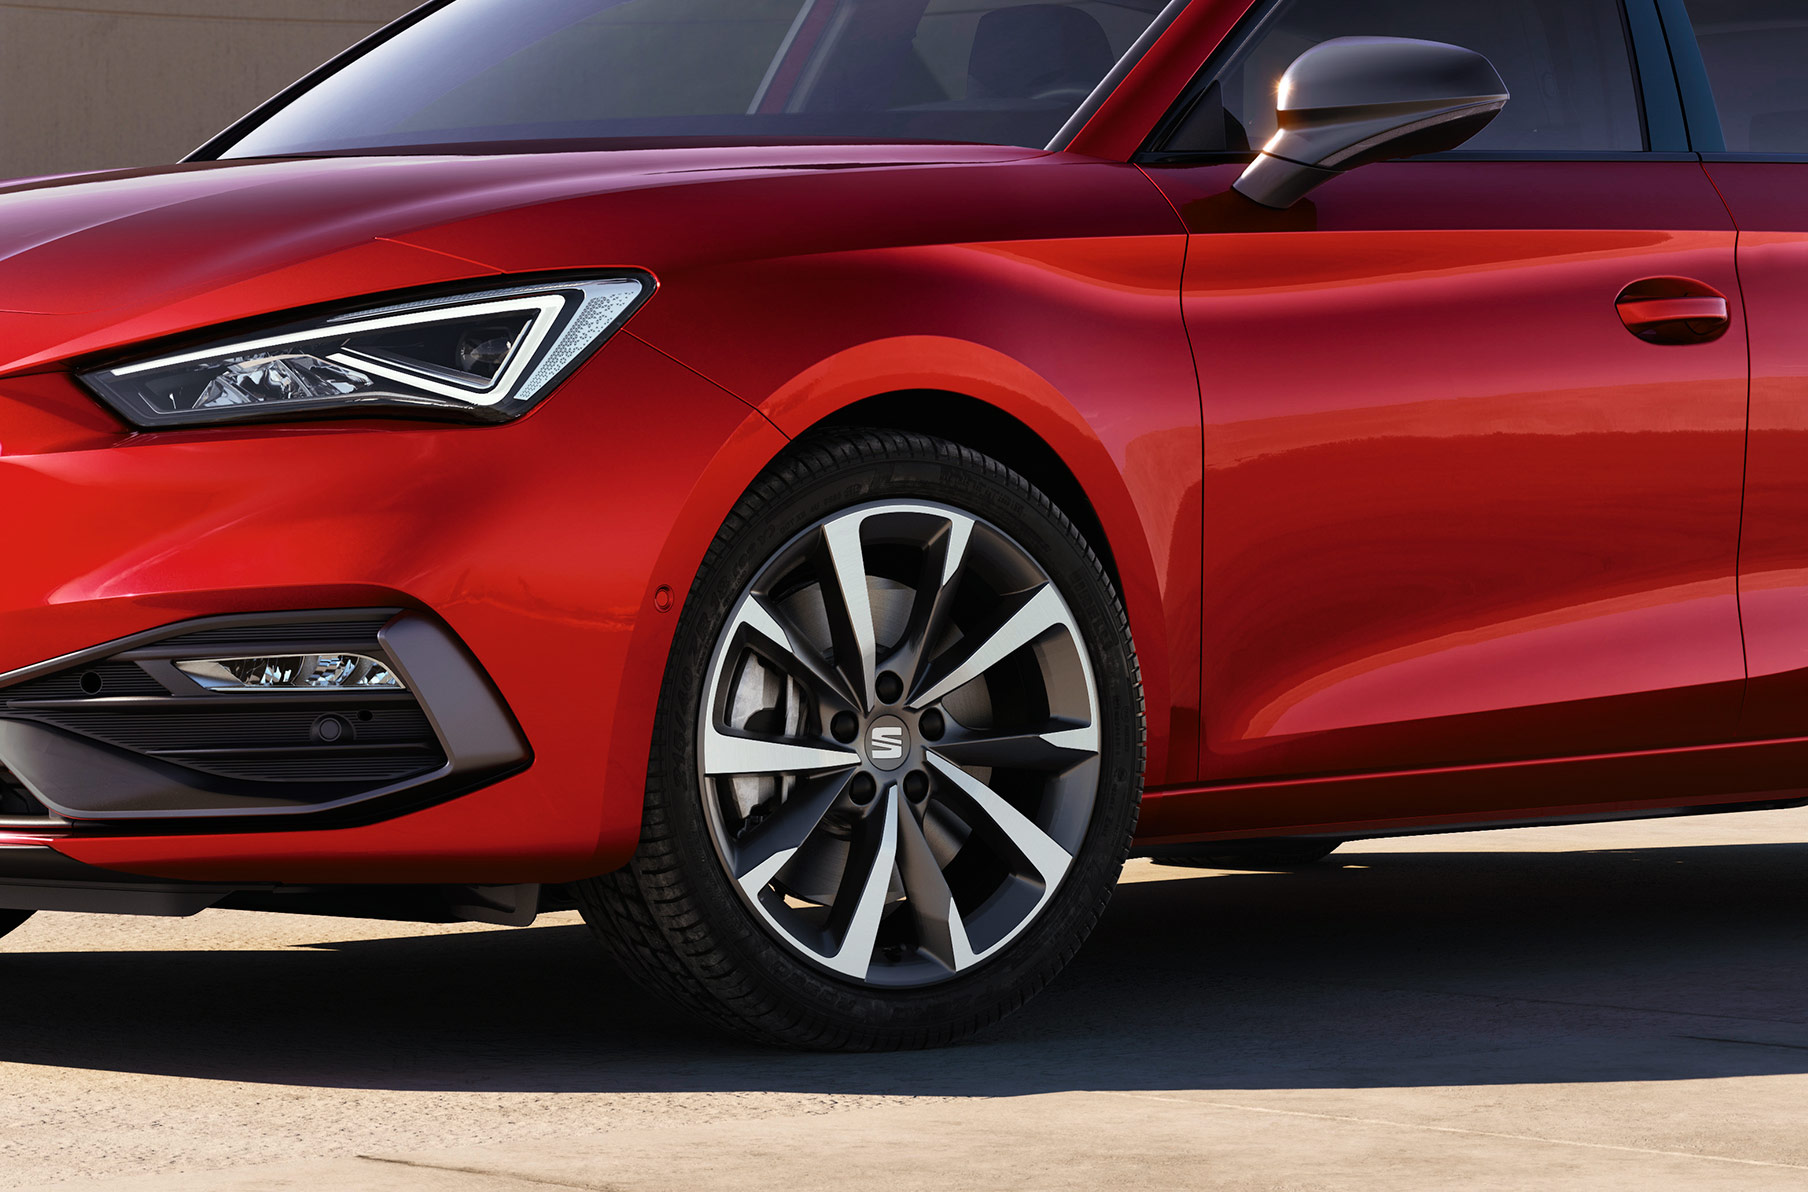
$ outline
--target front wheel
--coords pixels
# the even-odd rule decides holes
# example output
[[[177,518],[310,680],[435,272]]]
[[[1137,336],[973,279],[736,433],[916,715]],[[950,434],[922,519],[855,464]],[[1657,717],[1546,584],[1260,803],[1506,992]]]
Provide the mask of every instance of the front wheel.
[[[1071,521],[1030,483],[986,456],[924,435],[852,431],[799,444],[753,485],[712,545],[685,607],[661,696],[640,849],[627,869],[577,887],[587,919],[634,975],[716,1022],[766,1042],[825,1049],[874,1050],[941,1045],[975,1031],[1023,1004],[1066,964],[1098,920],[1130,847],[1140,795],[1143,749],[1142,693],[1124,612],[1107,572]]]

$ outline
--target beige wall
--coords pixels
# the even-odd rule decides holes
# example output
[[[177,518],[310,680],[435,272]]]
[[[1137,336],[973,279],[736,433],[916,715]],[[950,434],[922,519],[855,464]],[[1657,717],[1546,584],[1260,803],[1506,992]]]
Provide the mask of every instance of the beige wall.
[[[179,158],[269,96],[358,39],[415,6],[411,0],[0,0],[0,178],[169,162]]]

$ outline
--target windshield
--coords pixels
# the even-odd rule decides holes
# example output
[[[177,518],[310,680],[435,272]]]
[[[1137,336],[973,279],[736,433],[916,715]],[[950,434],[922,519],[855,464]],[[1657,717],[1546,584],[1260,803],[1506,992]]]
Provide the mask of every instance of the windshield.
[[[1081,0],[1071,3],[1025,3],[1014,0],[453,0],[436,8],[259,120],[216,155],[235,158],[363,150],[556,142],[752,142],[795,139],[956,141],[1044,147],[1155,18],[1165,0]]]

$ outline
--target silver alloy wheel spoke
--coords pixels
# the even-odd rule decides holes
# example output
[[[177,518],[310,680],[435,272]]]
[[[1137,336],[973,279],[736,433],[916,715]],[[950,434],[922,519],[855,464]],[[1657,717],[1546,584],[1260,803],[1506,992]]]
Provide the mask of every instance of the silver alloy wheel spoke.
[[[931,651],[942,638],[951,618],[976,524],[974,519],[956,514],[947,514],[947,527],[939,542],[939,584],[925,574],[924,580],[932,590],[918,593],[918,600],[924,607],[917,622],[913,639],[903,644],[900,650],[907,655],[907,662],[898,669],[905,675],[906,690],[913,690],[921,683],[924,672],[931,662]]]
[[[859,755],[850,750],[748,736],[729,736],[711,725],[706,729],[702,772],[709,776],[803,773],[856,766],[860,761]]]
[[[808,681],[820,695],[827,695],[851,709],[860,707],[861,703],[843,679],[812,649],[800,648],[797,637],[757,594],[746,597],[730,622],[728,634],[732,637],[736,630],[745,627],[766,647],[759,652],[801,681]]]
[[[950,513],[947,518],[949,526],[943,552],[943,573],[941,582],[943,590],[951,587],[965,564],[967,550],[976,524],[973,518]]]
[[[975,646],[956,664],[927,688],[911,697],[910,706],[917,708],[933,704],[983,674],[1005,658],[1057,628],[1065,628],[1077,638],[1079,632],[1053,584],[1043,584],[1000,625]]]
[[[1003,766],[1041,770],[1067,767],[1096,755],[1099,749],[1099,734],[1096,725],[1055,728],[1049,731],[1000,733],[972,732],[935,742],[930,748],[933,753],[961,765],[972,766]]]
[[[897,813],[901,798],[898,786],[894,784],[887,787],[875,812],[881,823],[881,841],[863,880],[848,928],[836,953],[823,959],[834,970],[856,978],[865,978],[869,972],[896,865],[898,834]]]
[[[734,870],[736,879],[750,895],[757,895],[817,831],[823,820],[845,789],[848,777],[844,776],[838,781],[825,782],[810,797],[786,803],[769,819],[749,831],[736,841]]]
[[[931,751],[929,761],[932,766],[954,782],[1004,834],[1036,870],[1051,892],[1072,863],[1073,857],[1031,820],[1002,797],[958,766]]]
[[[858,656],[855,684],[868,707],[873,704],[876,675],[876,655],[875,628],[867,583],[862,530],[865,518],[852,516],[838,519],[824,527],[823,533],[842,610],[845,614]]]
[[[976,960],[968,934],[951,889],[921,825],[908,807],[900,807],[898,814],[899,830],[898,865],[910,908],[916,920],[924,949],[942,964],[957,972],[971,966]]]
[[[822,968],[858,983],[898,988],[950,980],[999,953],[1042,912],[1073,864],[1097,798],[1101,738],[1097,692],[1084,638],[1068,605],[1040,565],[998,528],[950,507],[923,502],[866,505],[823,519],[776,553],[750,582],[717,642],[698,735],[704,798],[716,847],[743,901],[778,939]],[[902,700],[878,679],[890,671],[902,680]]]

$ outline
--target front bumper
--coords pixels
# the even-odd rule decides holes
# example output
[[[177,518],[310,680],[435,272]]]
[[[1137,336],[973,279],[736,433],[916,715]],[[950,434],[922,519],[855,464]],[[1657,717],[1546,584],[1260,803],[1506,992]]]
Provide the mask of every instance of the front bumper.
[[[242,787],[188,779],[155,791],[131,756],[127,782],[72,780],[44,770],[43,729],[70,748],[71,725],[6,713],[0,751],[69,825],[48,842],[61,855],[107,870],[171,880],[236,884],[456,883],[488,886],[569,881],[617,868],[634,852],[658,691],[677,618],[653,602],[663,586],[682,598],[711,539],[746,485],[786,440],[742,402],[624,332],[526,419],[490,429],[397,422],[330,423],[133,435],[114,425],[66,374],[0,378],[0,508],[9,512],[0,556],[0,676],[45,676],[200,619],[292,610],[397,610],[393,628],[438,626],[455,641],[512,721],[512,732],[447,723],[467,702],[431,703],[436,742],[457,774],[429,771],[350,791],[277,791],[275,805],[252,805]],[[74,742],[83,766],[135,743],[92,734]]]
[[[76,861],[39,842],[0,833],[0,910],[48,911],[186,918],[210,907],[421,922],[484,922],[514,926],[529,926],[543,909],[564,907],[567,899],[536,884],[505,886],[310,886],[184,882],[140,877],[96,868]]]

